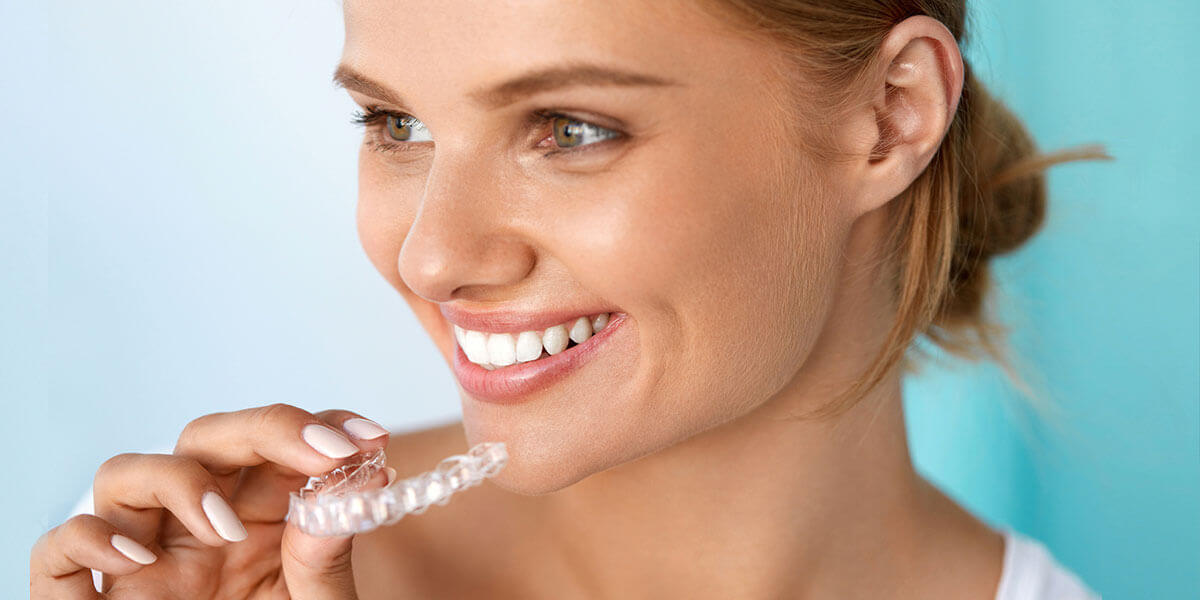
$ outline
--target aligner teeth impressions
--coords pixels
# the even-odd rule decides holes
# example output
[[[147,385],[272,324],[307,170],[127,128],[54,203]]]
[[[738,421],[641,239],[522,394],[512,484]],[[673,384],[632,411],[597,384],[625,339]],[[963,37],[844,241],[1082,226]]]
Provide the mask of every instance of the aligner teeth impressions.
[[[454,493],[479,484],[484,479],[496,475],[506,464],[508,457],[505,444],[501,442],[484,442],[473,447],[465,454],[451,456],[444,459],[432,470],[417,476],[397,481],[386,487],[363,491],[359,489],[384,467],[386,459],[383,450],[358,455],[348,463],[320,477],[311,478],[305,488],[290,494],[287,520],[294,523],[307,534],[317,536],[336,536],[360,533],[394,523],[407,514],[420,514],[434,504],[445,505]]]
[[[455,339],[469,361],[490,370],[535,360],[557,354],[575,344],[581,344],[608,325],[610,318],[609,312],[596,315],[579,317],[568,322],[550,327],[541,331],[531,331],[494,333],[466,330],[454,324]]]

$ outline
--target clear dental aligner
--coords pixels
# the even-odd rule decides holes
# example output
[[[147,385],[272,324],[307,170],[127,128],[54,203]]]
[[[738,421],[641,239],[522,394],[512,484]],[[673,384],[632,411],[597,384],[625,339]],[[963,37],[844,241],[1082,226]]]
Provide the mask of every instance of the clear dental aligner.
[[[472,447],[467,453],[446,457],[432,470],[416,476],[394,482],[389,486],[365,491],[358,489],[385,467],[385,456],[383,450],[357,455],[348,463],[320,477],[310,478],[308,484],[298,492],[291,492],[287,520],[292,521],[305,533],[316,536],[338,536],[364,532],[397,522],[406,514],[420,514],[433,504],[445,505],[455,492],[474,486],[499,472],[506,463],[508,456],[503,442],[484,442]]]

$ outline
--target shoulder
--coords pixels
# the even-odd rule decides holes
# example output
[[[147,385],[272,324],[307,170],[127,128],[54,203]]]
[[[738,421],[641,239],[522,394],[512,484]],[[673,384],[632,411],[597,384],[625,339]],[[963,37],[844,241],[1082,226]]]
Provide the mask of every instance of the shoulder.
[[[995,600],[1099,600],[1100,596],[1088,588],[1079,577],[1062,566],[1041,543],[1010,529],[1006,529],[1002,532],[1005,539],[1005,549],[1002,576]]]
[[[523,519],[519,498],[503,492],[486,481],[481,485],[456,493],[445,506],[433,505],[420,515],[406,515],[397,523],[355,537],[353,555],[355,578],[362,599],[395,597],[403,592],[417,597],[471,597],[481,589],[495,589],[496,583],[508,581],[514,573],[495,560],[494,548],[510,546],[506,542]],[[393,433],[385,450],[388,466],[396,470],[398,479],[408,477],[433,469],[443,458],[467,451],[467,444],[461,421],[422,429]],[[509,585],[516,588],[518,582],[512,581]]]

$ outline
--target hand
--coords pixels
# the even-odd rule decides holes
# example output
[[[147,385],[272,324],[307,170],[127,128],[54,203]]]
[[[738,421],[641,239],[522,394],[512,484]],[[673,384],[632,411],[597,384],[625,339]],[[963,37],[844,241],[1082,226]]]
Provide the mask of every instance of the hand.
[[[106,461],[96,472],[94,487],[95,515],[78,515],[44,534],[33,547],[30,563],[30,594],[32,599],[195,599],[229,598],[356,599],[350,558],[353,536],[322,538],[308,536],[286,521],[289,493],[302,487],[309,477],[327,472],[358,451],[384,448],[388,432],[351,412],[334,410],[313,414],[283,403],[269,406],[203,416],[189,423],[180,435],[173,454],[121,454]],[[96,593],[89,568],[104,572],[103,595]]]

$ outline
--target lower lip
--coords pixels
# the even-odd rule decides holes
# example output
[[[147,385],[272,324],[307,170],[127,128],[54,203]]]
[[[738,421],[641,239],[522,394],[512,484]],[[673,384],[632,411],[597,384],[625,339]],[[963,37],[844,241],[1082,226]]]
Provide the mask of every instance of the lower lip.
[[[461,386],[476,399],[486,402],[500,404],[517,404],[532,399],[532,394],[560,381],[599,352],[607,341],[628,317],[625,313],[614,313],[604,328],[584,342],[555,354],[524,363],[520,363],[489,370],[469,361],[460,346],[455,342],[454,370]]]

